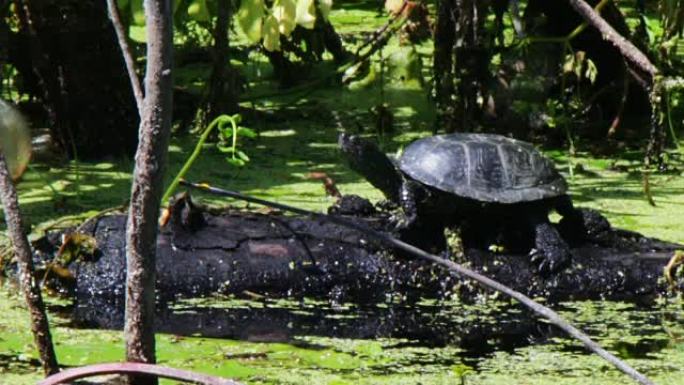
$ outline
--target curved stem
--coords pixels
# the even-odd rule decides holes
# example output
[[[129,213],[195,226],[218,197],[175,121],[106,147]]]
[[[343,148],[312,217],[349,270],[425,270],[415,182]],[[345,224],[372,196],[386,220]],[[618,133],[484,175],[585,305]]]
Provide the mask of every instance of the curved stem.
[[[113,363],[99,364],[82,367],[72,368],[51,376],[39,382],[38,385],[57,385],[71,382],[78,379],[108,374],[148,374],[153,376],[186,382],[208,385],[241,385],[240,383],[227,379],[195,373],[187,371],[150,364],[126,362],[122,363]]]
[[[235,121],[235,119],[229,119],[230,122],[232,127],[232,159],[236,159],[237,143],[238,130],[237,125]]]
[[[175,190],[182,179],[188,171],[200,153],[204,143],[213,129],[221,123],[226,121],[230,121],[235,124],[230,116],[222,115],[213,120],[200,137],[192,153],[166,190],[162,198],[162,205],[168,200]]]

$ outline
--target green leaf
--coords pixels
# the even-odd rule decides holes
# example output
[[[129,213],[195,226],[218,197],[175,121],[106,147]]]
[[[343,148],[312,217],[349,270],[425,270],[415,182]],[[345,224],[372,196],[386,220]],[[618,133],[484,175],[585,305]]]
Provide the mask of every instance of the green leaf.
[[[257,43],[261,41],[262,35],[262,28],[264,13],[264,0],[243,0],[237,14],[237,19],[240,26],[247,36],[251,43]]]
[[[205,22],[210,20],[210,15],[207,6],[206,0],[195,0],[188,6],[187,12],[190,18],[196,21]]]
[[[126,10],[129,6],[129,0],[120,0],[117,2],[117,6],[120,12]]]
[[[318,6],[322,16],[324,19],[328,19],[333,4],[333,0],[319,0]]]
[[[296,5],[295,0],[276,0],[273,6],[273,14],[278,21],[279,25],[279,32],[285,36],[289,36],[296,26],[295,17],[296,19]]]
[[[217,149],[222,152],[225,153],[231,153],[235,152],[234,148],[231,146],[225,146],[218,144],[217,145]]]
[[[243,127],[239,127],[238,130],[238,134],[239,136],[243,136],[248,138],[252,138],[253,139],[258,137],[257,133],[253,130],[249,128]]]
[[[232,127],[229,127],[225,128],[221,128],[219,129],[219,133],[220,137],[225,138],[231,138],[233,133],[232,132]]]
[[[263,44],[264,48],[268,51],[280,51],[280,38],[279,25],[277,19],[273,15],[269,15],[264,21],[263,30]]]
[[[586,78],[593,84],[595,81],[598,74],[598,70],[595,64],[591,59],[587,59],[586,64],[587,62],[587,67],[585,73]]]
[[[386,0],[384,5],[385,9],[388,13],[394,14],[398,13],[401,9],[403,5],[404,0]]]
[[[130,0],[131,13],[132,19],[132,24],[139,26],[145,25],[145,17],[143,4],[143,0]]]
[[[226,161],[230,164],[234,166],[241,167],[245,165],[246,163],[244,160],[236,158],[226,158]]]
[[[316,15],[315,9],[314,0],[297,0],[296,23],[301,26],[308,29],[313,29],[315,23]]]
[[[585,62],[586,54],[584,51],[577,51],[575,54],[575,61],[574,72],[577,78],[580,79],[582,78],[582,73],[583,63]]]
[[[247,155],[247,154],[242,151],[239,150],[235,153],[237,157],[245,162],[249,162],[250,160],[250,159]]]
[[[572,73],[575,67],[575,56],[572,54],[567,54],[566,53],[564,62],[562,68],[563,73],[566,74]]]

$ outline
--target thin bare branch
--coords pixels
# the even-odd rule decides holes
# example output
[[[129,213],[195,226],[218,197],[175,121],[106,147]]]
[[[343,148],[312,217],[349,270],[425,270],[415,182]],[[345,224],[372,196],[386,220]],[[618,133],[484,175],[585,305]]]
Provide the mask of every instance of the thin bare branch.
[[[643,52],[642,52],[628,40],[621,35],[607,22],[589,5],[583,0],[568,0],[570,4],[585,20],[589,24],[594,27],[602,34],[603,38],[613,44],[627,60],[642,71],[650,75],[652,83],[654,77],[660,72],[658,70]]]
[[[118,42],[122,52],[136,102],[139,114],[142,118],[144,96],[141,83],[135,69],[135,62],[128,44],[127,35],[122,24],[116,0],[106,0],[108,9],[108,13],[117,36]]]

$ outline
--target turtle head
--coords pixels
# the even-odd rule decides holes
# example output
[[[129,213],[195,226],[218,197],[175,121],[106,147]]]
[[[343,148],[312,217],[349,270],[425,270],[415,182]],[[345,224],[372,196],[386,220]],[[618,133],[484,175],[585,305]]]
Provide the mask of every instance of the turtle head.
[[[344,133],[339,135],[338,144],[341,151],[344,155],[351,169],[360,174],[375,187],[382,191],[385,196],[391,201],[398,202],[399,193],[402,181],[399,171],[385,153],[381,151],[375,143],[364,140],[357,136]]]

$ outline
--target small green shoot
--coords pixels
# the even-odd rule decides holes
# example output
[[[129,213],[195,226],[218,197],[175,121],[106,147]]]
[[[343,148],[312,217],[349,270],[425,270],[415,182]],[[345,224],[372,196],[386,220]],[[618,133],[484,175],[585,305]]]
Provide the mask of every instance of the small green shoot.
[[[237,126],[241,121],[241,117],[238,113],[234,115],[221,115],[214,119],[204,131],[200,137],[193,151],[181,169],[175,177],[163,195],[162,202],[167,202],[183,178],[199,155],[206,140],[215,127],[218,127],[220,141],[217,145],[219,151],[232,154],[226,159],[228,163],[234,166],[244,166],[250,159],[244,152],[238,149],[238,136],[253,138],[257,136],[256,132],[248,128]],[[225,144],[230,139],[230,146]]]

